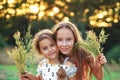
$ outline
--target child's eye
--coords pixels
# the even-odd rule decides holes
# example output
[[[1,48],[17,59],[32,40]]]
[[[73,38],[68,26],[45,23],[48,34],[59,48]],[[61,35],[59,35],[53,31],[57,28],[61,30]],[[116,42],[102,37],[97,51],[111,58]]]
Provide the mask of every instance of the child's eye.
[[[45,47],[41,49],[46,50],[47,50],[47,47]]]
[[[57,39],[57,41],[62,41],[62,39]]]
[[[54,42],[53,44],[52,42],[51,47],[55,46]]]
[[[69,38],[68,37],[67,41],[71,41],[73,39]]]

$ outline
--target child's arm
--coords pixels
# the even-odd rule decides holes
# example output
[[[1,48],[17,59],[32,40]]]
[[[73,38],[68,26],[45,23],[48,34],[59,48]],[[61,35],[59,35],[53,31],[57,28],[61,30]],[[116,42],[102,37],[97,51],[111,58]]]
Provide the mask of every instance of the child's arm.
[[[30,73],[26,73],[26,74],[20,76],[20,80],[41,80],[41,76],[39,75],[36,76]]]
[[[42,76],[38,75],[35,76],[39,79],[37,80],[42,80]]]
[[[93,67],[92,66],[92,71],[97,80],[102,80],[104,76],[104,72],[102,66],[103,68],[103,63],[104,65],[107,61],[104,55],[105,54],[100,53],[100,54],[96,56]]]

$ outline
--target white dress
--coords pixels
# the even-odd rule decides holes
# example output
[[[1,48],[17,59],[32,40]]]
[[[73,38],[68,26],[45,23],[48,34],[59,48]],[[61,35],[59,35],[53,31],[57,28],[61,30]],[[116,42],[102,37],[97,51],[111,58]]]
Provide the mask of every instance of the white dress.
[[[57,80],[57,74],[56,73],[61,66],[63,67],[63,70],[64,68],[66,72],[69,77],[71,77],[75,75],[77,70],[77,69],[73,64],[72,66],[64,65],[66,62],[68,58],[67,57],[64,61],[64,64],[60,65],[55,64],[57,65],[52,65],[49,63],[48,63],[47,59],[44,59],[41,61],[40,62],[37,69],[38,74],[40,74],[41,75],[43,79],[41,80]]]

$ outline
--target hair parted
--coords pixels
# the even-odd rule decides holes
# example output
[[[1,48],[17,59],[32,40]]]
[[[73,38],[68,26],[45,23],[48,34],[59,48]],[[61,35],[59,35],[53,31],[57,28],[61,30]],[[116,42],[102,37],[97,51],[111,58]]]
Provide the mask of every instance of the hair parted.
[[[72,31],[73,34],[75,39],[75,42],[80,41],[82,41],[81,33],[79,32],[77,27],[72,23],[69,21],[61,21],[61,22],[54,26],[52,30],[55,38],[56,38],[58,30],[62,28],[66,28]]]

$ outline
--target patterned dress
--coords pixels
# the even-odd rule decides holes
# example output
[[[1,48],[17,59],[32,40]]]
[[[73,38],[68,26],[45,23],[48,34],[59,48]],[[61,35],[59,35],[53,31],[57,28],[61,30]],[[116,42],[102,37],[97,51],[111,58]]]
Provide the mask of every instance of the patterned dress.
[[[58,64],[53,65],[47,62],[49,61],[46,59],[44,59],[41,61],[40,62],[37,69],[38,75],[39,73],[42,77],[42,80],[57,80],[57,74],[56,73],[60,67],[64,67],[62,68],[65,69],[66,73],[68,76],[69,77],[71,77],[75,75],[77,70],[77,69],[73,64],[72,66],[64,65],[68,59],[67,57],[64,61],[65,62],[61,65],[56,65]]]

